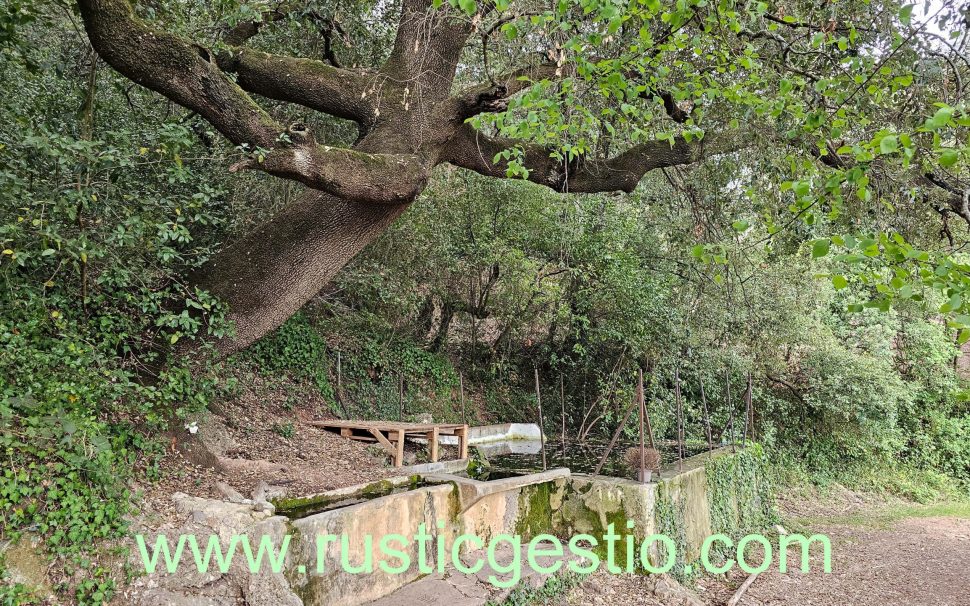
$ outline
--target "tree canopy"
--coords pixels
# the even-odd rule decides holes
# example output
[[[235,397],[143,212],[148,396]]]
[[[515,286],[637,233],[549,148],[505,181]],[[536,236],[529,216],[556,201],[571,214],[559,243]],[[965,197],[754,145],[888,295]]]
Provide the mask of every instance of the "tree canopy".
[[[963,51],[964,13],[954,3],[903,4],[895,2],[780,3],[689,0],[674,2],[463,2],[336,3],[323,8],[311,2],[220,2],[203,10],[191,3],[130,5],[127,0],[83,0],[76,5],[95,52],[126,78],[166,97],[222,135],[236,149],[225,171],[253,170],[305,185],[309,192],[190,275],[189,282],[227,302],[238,332],[220,341],[222,351],[232,352],[271,330],[297,310],[424,191],[436,166],[447,164],[497,178],[523,178],[563,193],[632,192],[649,171],[705,160],[733,163],[737,183],[769,219],[769,235],[797,220],[811,224],[824,218],[850,232],[816,242],[815,253],[838,252],[862,280],[878,283],[879,293],[870,304],[885,308],[894,297],[915,297],[923,285],[947,290],[951,309],[962,312],[965,267],[942,253],[911,245],[902,218],[919,225],[933,221],[951,234],[950,220],[970,222],[962,176],[967,118],[962,101],[967,59]],[[32,17],[33,3],[12,6],[4,31],[15,42],[17,23]],[[878,268],[863,267],[869,258],[881,261]],[[700,247],[698,259],[717,259]]]

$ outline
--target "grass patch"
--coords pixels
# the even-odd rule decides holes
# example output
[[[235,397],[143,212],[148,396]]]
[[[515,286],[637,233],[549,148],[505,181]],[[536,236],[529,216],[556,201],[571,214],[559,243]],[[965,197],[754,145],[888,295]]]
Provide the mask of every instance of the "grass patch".
[[[880,508],[873,511],[856,512],[844,515],[813,517],[793,518],[791,521],[794,526],[811,527],[820,524],[833,524],[883,530],[891,529],[903,520],[917,518],[944,517],[951,517],[970,520],[970,502],[953,502],[936,503],[928,505],[917,505],[903,504]]]

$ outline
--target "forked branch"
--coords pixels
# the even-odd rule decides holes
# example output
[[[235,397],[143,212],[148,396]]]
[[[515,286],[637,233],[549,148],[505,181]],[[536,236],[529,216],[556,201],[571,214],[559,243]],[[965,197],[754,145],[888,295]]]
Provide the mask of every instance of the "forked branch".
[[[603,160],[578,160],[568,164],[557,158],[553,149],[508,139],[487,136],[466,125],[452,141],[446,153],[446,162],[492,177],[507,177],[509,161],[497,157],[503,152],[517,148],[522,150],[521,164],[528,172],[528,180],[560,192],[589,193],[619,191],[632,192],[646,173],[654,169],[692,163],[714,155],[734,152],[747,145],[742,138],[733,134],[709,135],[702,140],[677,138],[672,146],[669,141],[648,141],[635,146],[613,157]]]
[[[371,154],[348,149],[318,145],[306,128],[297,124],[286,131],[224,74],[209,50],[164,31],[151,27],[135,16],[127,0],[79,0],[78,4],[91,42],[101,57],[124,76],[199,114],[233,143],[254,151],[259,148],[269,150],[261,161],[250,159],[236,165],[233,170],[249,168],[304,183],[309,187],[362,202],[398,203],[410,200],[425,186],[428,170],[417,157],[409,154]],[[247,79],[256,88],[255,72],[265,76],[258,86],[269,96],[279,90],[278,97],[297,96],[297,83],[286,83],[287,69],[322,72],[321,83],[332,77],[347,83],[347,91],[329,84],[303,91],[305,102],[349,116],[353,114],[348,96],[359,94],[350,83],[360,84],[336,68],[299,59],[286,59],[243,53],[251,58]],[[282,61],[283,69],[273,74],[266,62]]]

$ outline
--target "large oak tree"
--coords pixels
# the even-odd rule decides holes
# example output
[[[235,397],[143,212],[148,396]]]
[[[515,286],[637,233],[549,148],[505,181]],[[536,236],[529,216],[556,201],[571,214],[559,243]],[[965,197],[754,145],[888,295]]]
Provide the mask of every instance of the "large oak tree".
[[[278,326],[316,294],[347,263],[418,199],[438,165],[447,164],[497,178],[524,178],[563,193],[631,192],[647,172],[729,153],[757,160],[769,146],[791,149],[791,181],[797,217],[825,197],[824,206],[837,207],[850,190],[866,205],[887,193],[870,185],[870,176],[924,192],[932,212],[970,218],[956,165],[962,150],[937,131],[960,127],[965,54],[940,28],[961,14],[947,3],[935,6],[923,21],[914,21],[913,7],[891,2],[768,3],[700,0],[615,2],[608,0],[441,2],[409,0],[369,7],[370,17],[394,19],[393,45],[372,64],[345,65],[335,48],[344,32],[336,14],[322,14],[312,2],[261,4],[259,13],[224,24],[218,42],[206,44],[150,22],[126,0],[78,0],[78,7],[94,50],[118,72],[204,118],[242,153],[230,171],[253,170],[303,184],[307,191],[265,223],[220,252],[189,279],[227,302],[237,334],[218,343],[223,353],[235,352]],[[305,121],[287,125],[275,118],[277,101],[355,123],[359,134],[352,146],[327,145]],[[267,29],[295,22],[323,42],[316,58],[257,51],[252,43]],[[922,124],[934,101],[949,109],[936,130]],[[824,187],[811,179],[828,170]]]

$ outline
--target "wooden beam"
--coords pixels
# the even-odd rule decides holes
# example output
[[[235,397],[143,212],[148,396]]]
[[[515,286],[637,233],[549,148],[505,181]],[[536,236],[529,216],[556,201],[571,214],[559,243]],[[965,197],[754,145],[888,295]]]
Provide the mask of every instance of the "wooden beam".
[[[369,431],[391,456],[395,456],[396,452],[395,448],[387,438],[383,434],[380,430],[370,429]]]
[[[352,440],[370,443],[376,442],[377,440],[371,436],[359,435],[352,435],[347,438]]]

